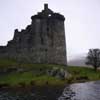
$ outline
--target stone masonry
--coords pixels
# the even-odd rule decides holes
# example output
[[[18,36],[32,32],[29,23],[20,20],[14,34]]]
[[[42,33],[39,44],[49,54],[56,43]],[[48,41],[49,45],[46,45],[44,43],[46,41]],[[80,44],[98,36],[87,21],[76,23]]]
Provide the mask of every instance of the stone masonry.
[[[22,62],[37,63],[55,64],[61,64],[65,65],[67,64],[66,53],[65,33],[64,24],[64,20],[65,20],[64,16],[58,13],[53,12],[52,10],[48,8],[48,4],[45,4],[44,6],[44,10],[43,10],[35,15],[31,17],[32,21],[31,24],[26,27],[27,28],[20,31],[17,30],[19,29],[15,29],[14,36],[12,40],[8,41],[8,42],[7,46],[0,46],[0,58],[12,58]]]

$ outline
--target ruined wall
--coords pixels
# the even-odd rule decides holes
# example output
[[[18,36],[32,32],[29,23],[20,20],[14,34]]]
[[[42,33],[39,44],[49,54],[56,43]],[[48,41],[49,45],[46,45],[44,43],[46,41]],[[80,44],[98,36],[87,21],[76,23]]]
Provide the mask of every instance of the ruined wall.
[[[31,17],[32,21],[30,25],[27,26],[25,30],[23,30],[20,32],[16,29],[14,34],[14,38],[10,41],[8,43],[6,47],[1,47],[0,50],[0,57],[5,57],[17,59],[17,60],[22,61],[33,63],[45,63],[58,64],[62,64],[66,65],[67,64],[66,55],[66,51],[65,36],[64,21],[65,19],[63,15],[56,13],[49,9],[47,3],[44,7],[44,11],[43,9],[41,13],[40,11],[38,14]]]

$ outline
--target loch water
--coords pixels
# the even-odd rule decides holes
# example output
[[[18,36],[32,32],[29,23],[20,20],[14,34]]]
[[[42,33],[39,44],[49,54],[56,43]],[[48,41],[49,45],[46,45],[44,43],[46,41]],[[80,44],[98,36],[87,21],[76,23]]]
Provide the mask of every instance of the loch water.
[[[100,100],[100,81],[96,81],[94,82],[78,83],[77,83],[70,85],[65,85],[67,86],[63,89],[62,87],[61,89],[57,87],[51,87],[53,88],[49,87],[41,88],[38,89],[32,88],[31,91],[26,91],[20,90],[22,91],[17,91],[9,89],[0,89],[0,100]]]
[[[93,82],[79,83],[70,85],[65,88],[62,94],[58,99],[59,100],[100,100],[100,81],[97,81]]]

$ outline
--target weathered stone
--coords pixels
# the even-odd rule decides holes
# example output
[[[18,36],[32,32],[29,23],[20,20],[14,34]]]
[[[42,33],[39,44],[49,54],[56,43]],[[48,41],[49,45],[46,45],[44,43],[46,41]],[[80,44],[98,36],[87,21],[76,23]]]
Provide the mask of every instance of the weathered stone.
[[[48,70],[47,69],[47,74],[51,76],[56,77],[60,79],[66,79],[70,77],[70,76],[69,72],[68,72],[62,68],[54,67],[52,68],[54,69]]]
[[[18,29],[15,30],[13,39],[12,40],[8,42],[7,46],[3,47],[0,47],[0,57],[3,58],[7,57],[9,58],[13,58],[21,62],[39,63],[57,64],[61,64],[65,65],[67,64],[66,55],[66,50],[65,37],[64,20],[65,20],[64,16],[58,13],[54,13],[51,9],[49,9],[47,4],[45,4],[44,8],[45,9],[41,11],[43,12],[39,12],[38,14],[31,17],[32,21],[31,24],[26,27],[26,29],[22,29],[19,33]]]

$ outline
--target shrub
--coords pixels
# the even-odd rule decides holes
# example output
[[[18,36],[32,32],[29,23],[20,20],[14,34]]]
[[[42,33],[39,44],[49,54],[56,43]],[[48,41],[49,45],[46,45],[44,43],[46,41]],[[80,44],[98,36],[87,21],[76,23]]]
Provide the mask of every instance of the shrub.
[[[32,85],[36,84],[35,83],[35,81],[33,80],[29,83]]]
[[[21,82],[17,84],[21,87],[25,87],[26,85],[26,83],[25,82]]]

